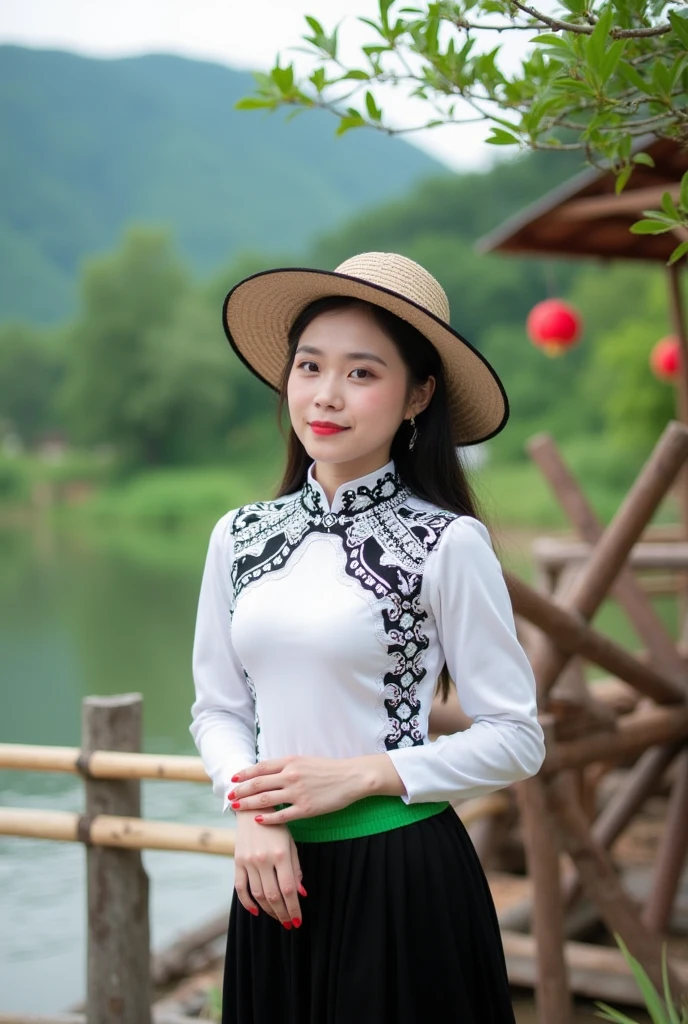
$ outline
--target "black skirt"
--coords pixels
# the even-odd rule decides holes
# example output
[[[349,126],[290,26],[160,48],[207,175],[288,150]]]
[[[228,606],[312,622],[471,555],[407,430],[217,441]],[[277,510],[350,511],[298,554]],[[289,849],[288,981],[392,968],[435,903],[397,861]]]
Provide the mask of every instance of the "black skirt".
[[[242,907],[234,893],[230,917],[224,975],[222,1024],[422,1024],[449,1021],[459,1024],[515,1024],[501,939],[493,900],[480,862],[463,824],[451,806],[433,817],[375,835],[329,842],[296,843],[308,897],[300,898],[303,926],[289,931],[262,911],[256,918]]]

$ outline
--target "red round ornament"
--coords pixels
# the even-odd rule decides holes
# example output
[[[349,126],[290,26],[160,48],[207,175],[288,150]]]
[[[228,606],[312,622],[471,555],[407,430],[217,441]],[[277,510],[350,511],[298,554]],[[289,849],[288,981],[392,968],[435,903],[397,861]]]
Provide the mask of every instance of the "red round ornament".
[[[552,298],[538,303],[529,313],[526,323],[526,330],[531,341],[550,355],[559,355],[578,342],[582,328],[582,322],[580,316],[574,307],[562,300]]]
[[[650,366],[653,373],[659,380],[673,382],[677,380],[681,370],[681,347],[678,337],[670,335],[658,341],[653,348],[650,355]]]

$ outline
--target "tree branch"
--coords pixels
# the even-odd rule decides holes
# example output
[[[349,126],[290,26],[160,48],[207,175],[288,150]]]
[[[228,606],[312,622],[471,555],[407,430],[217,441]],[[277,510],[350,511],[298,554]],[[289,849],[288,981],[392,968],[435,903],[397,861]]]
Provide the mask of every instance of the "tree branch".
[[[565,31],[590,35],[594,32],[595,25],[580,25],[569,22],[565,22],[548,16],[533,7],[518,0],[511,0],[514,6],[523,12],[536,19],[554,31]],[[641,29],[623,29],[615,28],[610,30],[609,36],[614,39],[635,38],[644,38],[666,34],[671,31],[670,23]]]

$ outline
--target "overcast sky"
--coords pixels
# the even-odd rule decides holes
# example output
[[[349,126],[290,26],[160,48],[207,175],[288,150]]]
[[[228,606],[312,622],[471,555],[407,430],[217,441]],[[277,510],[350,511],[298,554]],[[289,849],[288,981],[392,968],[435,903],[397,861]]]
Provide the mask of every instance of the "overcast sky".
[[[356,23],[355,15],[373,17],[378,10],[378,0],[0,0],[0,41],[36,47],[64,49],[101,58],[156,52],[173,53],[227,64],[237,68],[264,69],[271,66],[277,53],[300,62],[306,59],[289,53],[289,47],[297,46],[305,28],[304,13],[317,17],[326,29],[347,17],[339,36],[349,44],[348,54],[356,54],[356,43],[371,41],[373,31]],[[451,167],[477,167],[494,157],[496,149],[481,142],[489,132],[483,124],[434,129],[407,136],[408,140],[422,146]],[[416,124],[423,120],[423,107],[396,94],[385,101],[385,107],[399,126]]]

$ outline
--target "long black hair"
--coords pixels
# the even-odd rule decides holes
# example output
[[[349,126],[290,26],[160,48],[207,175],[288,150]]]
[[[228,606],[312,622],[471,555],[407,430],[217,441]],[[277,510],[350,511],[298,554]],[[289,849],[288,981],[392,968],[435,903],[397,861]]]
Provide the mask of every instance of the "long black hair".
[[[413,449],[408,449],[412,429],[408,420],[401,423],[392,441],[391,455],[401,480],[416,496],[449,511],[462,515],[469,515],[484,522],[484,517],[453,442],[450,415],[443,367],[438,351],[414,326],[383,308],[352,297],[333,296],[316,300],[307,306],[296,319],[289,333],[288,356],[280,384],[278,419],[282,429],[284,407],[287,400],[287,386],[299,341],[306,327],[321,314],[353,307],[362,307],[369,311],[379,326],[396,346],[408,370],[409,387],[422,384],[432,375],[435,379],[435,390],[427,407],[415,417],[418,434]],[[313,461],[290,425],[287,437],[287,454],[285,470],[276,495],[278,497],[300,490],[306,482],[308,469]],[[438,691],[446,702],[450,689],[450,678],[445,664],[439,678]]]

